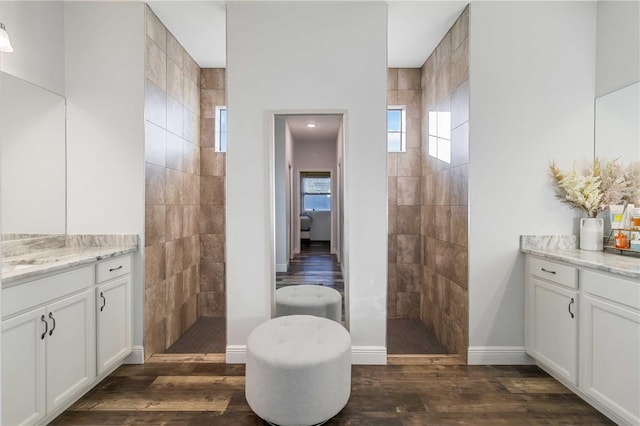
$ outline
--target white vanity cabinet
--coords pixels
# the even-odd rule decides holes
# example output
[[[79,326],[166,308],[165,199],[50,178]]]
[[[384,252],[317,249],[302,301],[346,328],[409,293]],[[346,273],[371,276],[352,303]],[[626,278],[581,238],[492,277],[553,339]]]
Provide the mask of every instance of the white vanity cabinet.
[[[8,288],[3,291],[3,314],[12,317],[2,321],[2,425],[35,424],[90,383],[95,376],[95,343],[94,300],[92,296],[93,274],[91,268],[83,268],[74,271]]]
[[[640,425],[640,280],[633,278],[540,258],[533,255],[527,255],[525,289],[525,345],[527,353],[533,357],[540,366],[588,402],[619,424]]]
[[[580,271],[580,280],[582,288],[580,344],[581,364],[581,388],[584,393],[621,416],[629,424],[640,425],[640,283],[603,273],[588,271]]]
[[[96,264],[96,280],[98,284],[96,289],[97,363],[97,374],[102,374],[115,366],[131,352],[133,344],[131,317],[131,283],[130,274],[131,260],[128,256]]]
[[[574,384],[578,384],[578,320],[577,316],[578,304],[578,273],[576,268],[528,256],[527,271],[526,306],[527,318],[525,332],[525,342],[527,353],[541,362],[560,376]]]
[[[3,288],[2,307],[2,353],[1,360],[2,378],[2,425],[45,424],[80,397],[101,379],[115,369],[132,350],[131,291],[131,256],[125,255],[85,266],[77,269]]]

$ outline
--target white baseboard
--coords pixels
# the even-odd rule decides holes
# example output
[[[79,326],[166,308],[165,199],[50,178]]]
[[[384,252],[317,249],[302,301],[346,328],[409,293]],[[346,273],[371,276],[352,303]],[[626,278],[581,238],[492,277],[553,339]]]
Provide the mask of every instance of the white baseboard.
[[[288,268],[287,265],[288,264],[276,264],[276,272],[284,272],[286,273]]]
[[[352,346],[352,365],[387,365],[387,351],[385,346]]]
[[[134,346],[132,352],[123,360],[123,364],[144,364],[144,347],[142,346]]]
[[[352,365],[386,365],[387,361],[387,354],[386,347],[382,346],[352,346]],[[246,345],[227,345],[226,350],[226,363],[231,364],[244,364],[246,361]]]
[[[468,348],[468,365],[530,365],[535,364],[535,360],[526,354],[524,346],[473,346]]]
[[[242,364],[246,363],[246,345],[227,345],[226,350],[226,363],[231,364]]]

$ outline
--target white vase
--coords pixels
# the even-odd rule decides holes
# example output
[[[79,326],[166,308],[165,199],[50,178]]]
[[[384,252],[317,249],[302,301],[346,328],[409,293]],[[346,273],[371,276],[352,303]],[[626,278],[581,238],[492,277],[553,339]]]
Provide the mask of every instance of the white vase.
[[[603,250],[603,232],[604,222],[602,218],[581,218],[580,223],[580,249],[585,250],[590,250],[599,251]]]

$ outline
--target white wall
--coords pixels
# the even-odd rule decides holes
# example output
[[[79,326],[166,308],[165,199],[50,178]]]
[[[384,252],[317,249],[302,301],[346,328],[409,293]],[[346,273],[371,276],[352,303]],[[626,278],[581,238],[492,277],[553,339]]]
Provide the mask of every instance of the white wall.
[[[286,211],[287,235],[286,233],[287,243],[286,249],[287,257],[287,261],[293,258],[293,249],[295,241],[296,222],[291,219],[295,217],[293,200],[292,196],[294,175],[293,168],[293,161],[294,149],[292,133],[288,122],[285,122],[285,162],[287,170],[286,173]]]
[[[508,351],[510,347],[519,354],[511,361],[524,362],[524,257],[519,252],[519,234],[572,234],[577,213],[555,199],[548,173],[549,163],[554,159],[561,168],[570,167],[573,162],[591,161],[593,154],[596,4],[591,2],[472,2],[470,13],[470,154],[469,179],[470,214],[469,233],[469,362],[482,362],[482,347]]]
[[[5,25],[14,49],[13,53],[3,55],[2,66],[1,70],[64,96],[65,90],[64,45],[64,6],[62,1],[0,1],[0,19]]]
[[[142,345],[143,286],[144,208],[144,72],[145,32],[144,2],[66,2],[65,7],[66,84],[68,124],[67,135],[68,179],[68,233],[127,233],[141,235],[140,249],[134,256],[134,345]]]
[[[602,0],[597,2],[597,74],[596,96],[601,96],[636,82],[640,81],[640,1],[606,1]]]
[[[286,138],[286,118],[278,115],[275,119],[275,173],[274,177],[275,193],[275,230],[276,272],[286,272],[288,264],[287,245],[288,230],[287,213],[287,177]]]
[[[227,360],[243,362],[247,336],[253,328],[270,317],[270,295],[274,271],[271,235],[273,212],[269,209],[272,190],[269,185],[272,144],[272,111],[347,111],[347,125],[345,137],[345,236],[349,241],[347,256],[350,264],[346,279],[350,298],[350,327],[356,362],[386,362],[385,344],[387,255],[385,114],[386,108],[386,5],[380,2],[343,3],[321,2],[232,2],[227,5],[227,32],[228,122],[226,256],[227,262]]]
[[[344,170],[343,166],[344,140],[344,121],[339,129],[336,141],[336,165],[337,169],[336,178],[336,185],[337,191],[336,198],[338,206],[336,222],[337,220],[336,245],[336,252],[338,260],[341,263],[343,274],[345,274],[345,263],[342,257],[342,253],[344,252],[344,212],[343,208],[344,200]]]

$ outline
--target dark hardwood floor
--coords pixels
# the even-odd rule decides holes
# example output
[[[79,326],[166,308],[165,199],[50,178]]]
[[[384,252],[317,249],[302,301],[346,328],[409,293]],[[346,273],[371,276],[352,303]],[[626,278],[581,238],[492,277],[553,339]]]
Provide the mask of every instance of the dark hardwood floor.
[[[326,425],[334,425],[606,425],[614,424],[536,366],[467,366],[456,356],[389,356],[389,366],[352,366],[351,396],[345,408]],[[131,425],[136,424],[165,425],[266,425],[250,411],[244,396],[244,365],[225,365],[222,355],[168,355],[154,355],[145,365],[125,365],[118,369],[51,423],[55,425]]]
[[[449,425],[608,425],[613,423],[536,366],[467,366],[458,355],[414,355],[421,352],[444,352],[418,320],[389,320],[388,325],[388,366],[352,366],[351,398],[345,408],[326,425],[382,425],[386,426]],[[224,318],[202,318],[166,351],[179,352],[154,355],[144,365],[125,365],[120,367],[51,423],[55,425],[237,425],[267,425],[250,410],[244,395],[244,365],[224,364]],[[311,245],[292,262],[290,274],[278,274],[279,285],[290,285],[304,283],[330,285],[343,291],[344,284],[336,258],[320,245]]]
[[[318,284],[331,287],[343,293],[344,289],[344,281],[339,263],[336,256],[330,253],[330,243],[326,241],[309,241],[301,243],[301,252],[297,254],[290,261],[288,272],[282,272],[276,273],[276,289],[288,285],[309,284]]]

